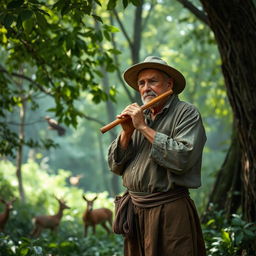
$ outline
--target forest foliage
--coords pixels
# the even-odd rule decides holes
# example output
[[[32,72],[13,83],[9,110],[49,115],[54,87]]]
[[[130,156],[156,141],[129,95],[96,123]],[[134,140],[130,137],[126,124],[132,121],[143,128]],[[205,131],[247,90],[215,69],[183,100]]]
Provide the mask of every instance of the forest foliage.
[[[15,156],[15,151],[21,142],[24,147],[23,162],[27,159],[32,146],[36,155],[41,154],[44,159],[53,169],[64,168],[71,170],[76,176],[82,173],[86,176],[81,181],[81,185],[95,190],[106,189],[111,191],[111,175],[108,171],[105,158],[107,147],[111,139],[111,134],[99,135],[99,128],[107,123],[108,108],[105,102],[114,99],[113,107],[117,113],[130,101],[116,75],[118,70],[123,70],[130,64],[127,38],[123,34],[119,23],[109,21],[114,14],[111,9],[116,5],[118,16],[131,38],[133,24],[125,21],[134,19],[135,6],[127,6],[129,1],[123,1],[123,5],[115,1],[110,1],[108,5],[97,3],[81,7],[79,1],[60,1],[37,2],[35,1],[3,1],[1,11],[1,49],[0,78],[2,82],[1,91],[1,103],[3,107],[1,114],[1,154]],[[141,56],[152,54],[163,56],[173,64],[181,68],[187,80],[187,87],[180,98],[193,103],[200,109],[206,129],[208,139],[204,154],[203,179],[207,186],[212,183],[216,171],[222,162],[230,140],[231,120],[230,110],[227,100],[222,76],[219,69],[220,61],[213,36],[207,27],[176,3],[166,9],[166,2],[149,2],[144,3],[143,16],[143,31]],[[67,131],[64,137],[58,137],[54,131],[48,129],[44,116],[54,117]],[[23,108],[25,113],[24,121],[25,133],[24,138],[19,139],[20,112]],[[89,177],[95,174],[106,178],[91,182]],[[106,87],[102,80],[107,73],[110,87]],[[117,57],[119,65],[113,61]],[[28,22],[30,30],[26,30]],[[112,39],[115,36],[115,45]]]
[[[85,191],[76,187],[73,187],[68,184],[67,179],[70,175],[70,171],[66,170],[60,170],[55,174],[51,174],[38,163],[30,159],[23,167],[23,171],[26,189],[30,192],[27,197],[27,201],[25,204],[16,199],[5,229],[5,233],[0,233],[0,255],[10,256],[17,255],[15,256],[45,255],[52,254],[58,256],[84,255],[89,256],[123,256],[123,239],[121,235],[109,234],[98,224],[95,236],[90,228],[87,238],[83,236],[82,214],[86,207],[86,205],[82,198],[83,194],[92,199],[96,195],[95,192]],[[206,244],[207,251],[209,256],[230,256],[241,255],[243,248],[245,248],[256,238],[256,227],[251,223],[247,223],[238,215],[233,216],[230,223],[224,217],[224,213],[215,211],[213,206],[207,223],[202,226]],[[44,230],[39,238],[31,238],[31,232],[33,229],[33,217],[40,215],[54,214],[57,210],[57,202],[53,195],[64,198],[71,209],[65,210],[62,220],[58,229],[57,233]],[[15,175],[15,166],[11,163],[7,161],[2,161],[0,165],[0,197],[9,200],[18,197],[17,181]],[[106,207],[114,211],[113,206],[113,198],[106,192],[97,193],[98,198],[95,202],[94,208]],[[0,212],[4,211],[2,203],[0,206]]]
[[[18,195],[15,160],[20,144],[24,149],[21,168],[26,196],[26,202],[15,201],[15,209],[12,213],[7,234],[1,234],[0,247],[6,249],[6,255],[13,255],[15,247],[17,255],[45,255],[46,253],[60,255],[71,255],[70,251],[77,255],[121,255],[122,238],[112,235],[108,238],[100,228],[96,236],[82,237],[81,218],[84,204],[81,195],[87,192],[89,196],[99,192],[99,199],[95,206],[105,205],[113,210],[113,176],[108,169],[106,156],[107,148],[114,135],[110,133],[103,135],[99,133],[99,128],[105,124],[135,98],[133,91],[125,87],[118,74],[131,64],[132,49],[139,47],[134,31],[137,6],[142,3],[142,17],[140,59],[148,55],[158,55],[164,57],[171,64],[181,69],[187,80],[186,90],[180,95],[181,99],[193,103],[201,112],[208,138],[204,153],[202,171],[202,188],[190,191],[200,214],[204,212],[212,185],[229,146],[232,127],[232,116],[220,68],[221,62],[214,36],[207,25],[201,22],[176,1],[163,1],[113,0],[108,1],[52,0],[43,1],[33,0],[2,0],[0,4],[0,126],[0,152],[1,156],[0,173],[1,196],[10,198]],[[255,236],[255,226],[242,220],[240,215],[234,215],[229,222],[222,211],[216,211],[213,207],[203,228],[209,255],[242,255],[243,251]],[[56,200],[52,197],[54,193],[64,197],[71,203],[71,209],[66,212],[58,237],[47,233],[37,240],[32,240],[27,236],[32,227],[31,219],[36,214],[56,211]],[[58,136],[55,130],[49,130],[45,117],[53,117],[66,131],[65,136]],[[78,185],[74,186],[69,182],[69,177],[82,176]],[[123,188],[119,180],[118,186],[120,193]],[[110,114],[110,103],[115,112]],[[198,6],[198,1],[191,1]]]

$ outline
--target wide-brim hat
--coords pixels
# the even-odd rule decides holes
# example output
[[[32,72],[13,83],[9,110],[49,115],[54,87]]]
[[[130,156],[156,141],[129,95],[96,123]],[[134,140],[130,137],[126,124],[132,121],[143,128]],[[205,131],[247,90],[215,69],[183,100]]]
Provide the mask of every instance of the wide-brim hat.
[[[145,69],[156,69],[164,72],[168,75],[174,79],[174,84],[173,89],[174,93],[178,94],[182,92],[184,90],[186,83],[186,81],[183,75],[176,69],[168,65],[165,61],[158,57],[154,56],[149,56],[142,62],[134,65],[129,68],[125,71],[123,75],[124,79],[128,85],[132,87],[136,90],[138,91],[137,79],[140,72]]]

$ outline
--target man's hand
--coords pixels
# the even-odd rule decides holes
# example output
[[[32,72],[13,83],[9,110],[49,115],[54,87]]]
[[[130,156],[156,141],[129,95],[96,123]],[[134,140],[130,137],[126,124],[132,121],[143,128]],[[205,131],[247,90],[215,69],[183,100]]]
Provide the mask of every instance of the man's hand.
[[[141,108],[137,103],[132,103],[134,104],[129,105],[124,109],[120,115],[117,115],[117,118],[123,118],[128,116],[132,119],[128,119],[127,122],[125,122],[121,123],[122,127],[125,132],[133,132],[134,129],[136,129],[140,130],[145,128],[146,126],[146,124],[144,118],[143,112]]]
[[[131,139],[134,129],[136,129],[140,131],[151,143],[153,143],[155,134],[156,134],[156,131],[155,131],[146,125],[143,113],[143,111],[140,106],[136,103],[134,103],[126,107],[120,115],[117,115],[117,118],[131,117],[126,121],[121,123],[123,130],[122,134],[121,132],[120,146],[125,149],[128,145]]]

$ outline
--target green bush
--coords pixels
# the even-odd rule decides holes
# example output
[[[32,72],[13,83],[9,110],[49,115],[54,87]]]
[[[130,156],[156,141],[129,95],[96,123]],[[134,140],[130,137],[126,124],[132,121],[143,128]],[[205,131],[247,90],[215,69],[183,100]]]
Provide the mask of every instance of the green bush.
[[[2,234],[0,234],[0,255],[9,256],[43,256],[47,255],[64,256],[111,256],[119,256],[123,255],[122,248],[122,238],[113,234],[110,235],[102,234],[101,233],[96,236],[89,236],[85,238],[79,237],[70,237],[63,240],[60,236],[56,236],[50,235],[36,239],[32,239],[24,237],[22,237],[16,242],[12,240],[9,236],[5,236]]]
[[[45,170],[41,168],[39,164],[33,161],[30,161],[22,166],[23,179],[26,196],[26,203],[16,200],[5,229],[5,233],[0,233],[0,256],[6,256],[19,255],[26,256],[35,255],[74,256],[78,255],[95,256],[108,256],[113,255],[120,256],[123,254],[122,243],[122,237],[114,234],[107,235],[104,229],[100,226],[96,226],[96,235],[92,235],[92,231],[90,228],[87,237],[83,237],[83,230],[82,215],[87,205],[81,196],[85,193],[88,198],[93,198],[96,193],[89,192],[85,192],[81,189],[68,186],[66,182],[68,176],[70,176],[70,171],[60,170],[55,174],[50,170]],[[71,208],[65,211],[57,233],[53,233],[49,230],[44,230],[38,239],[32,239],[30,235],[33,228],[32,218],[38,215],[51,215],[57,212],[58,208],[58,204],[54,196],[63,197]],[[18,196],[18,189],[17,180],[15,174],[15,166],[11,163],[7,161],[0,161],[0,174],[1,196],[7,200]],[[102,207],[106,207],[113,210],[113,198],[109,197],[107,192],[97,193],[98,198],[95,202],[94,208]],[[0,213],[5,206],[0,205]]]
[[[71,187],[67,185],[66,180],[70,173],[70,171],[60,170],[55,174],[50,170],[45,170],[41,168],[39,164],[33,161],[30,161],[22,166],[24,185],[26,193],[26,202],[15,201],[14,205],[14,209],[11,213],[7,224],[5,233],[0,233],[0,256],[44,256],[48,255],[61,256],[123,256],[123,240],[122,236],[111,234],[109,236],[101,226],[97,226],[95,236],[90,228],[87,237],[83,237],[83,230],[82,215],[87,205],[81,197],[85,193],[87,198],[93,198],[96,194],[91,192],[86,192],[76,187]],[[256,223],[247,223],[238,215],[233,215],[229,222],[224,216],[223,211],[216,211],[212,210],[208,215],[208,222],[203,226],[203,230],[206,246],[208,256],[255,256],[252,245],[256,240]],[[30,235],[33,228],[32,220],[34,216],[41,215],[54,214],[58,208],[58,204],[53,195],[60,197],[64,197],[71,209],[65,211],[57,233],[53,233],[49,230],[44,230],[38,239],[31,239]],[[15,168],[10,162],[4,161],[0,161],[0,183],[1,187],[0,196],[8,200],[18,196],[18,187],[15,174]],[[108,192],[98,193],[98,198],[95,202],[95,208],[102,207],[106,207],[113,210],[113,198],[108,197]],[[1,212],[4,205],[0,205]]]
[[[214,211],[214,213],[208,221],[203,227],[203,231],[206,244],[207,252],[207,256],[242,256],[240,255],[249,256],[256,256],[254,251],[256,244],[256,223],[248,223],[242,219],[240,215],[233,214],[231,219],[229,222],[224,216],[223,211]]]

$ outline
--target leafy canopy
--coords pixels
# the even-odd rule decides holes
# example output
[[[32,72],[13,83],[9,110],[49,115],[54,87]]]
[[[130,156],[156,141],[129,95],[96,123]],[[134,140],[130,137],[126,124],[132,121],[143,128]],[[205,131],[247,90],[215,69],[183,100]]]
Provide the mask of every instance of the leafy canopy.
[[[118,31],[113,26],[103,23],[103,19],[95,14],[96,6],[102,8],[101,2],[97,0],[61,0],[57,1],[51,0],[42,1],[36,0],[2,0],[0,4],[0,72],[1,96],[0,100],[1,106],[0,117],[4,119],[0,121],[0,135],[3,139],[0,147],[2,155],[9,155],[15,147],[22,143],[30,146],[34,146],[33,142],[19,141],[17,134],[11,130],[4,120],[8,114],[13,112],[15,108],[20,107],[26,103],[30,104],[31,108],[35,109],[40,107],[36,100],[39,95],[49,95],[54,99],[55,105],[47,110],[53,113],[59,120],[67,125],[77,126],[77,117],[83,115],[75,108],[75,103],[79,98],[83,90],[91,94],[95,103],[108,99],[108,94],[97,82],[97,77],[102,76],[98,68],[104,66],[107,73],[116,70],[112,58],[114,54],[118,54],[118,50],[110,48],[104,49],[100,47],[102,40],[111,40],[111,33]],[[110,0],[107,5],[108,10],[113,9],[117,3],[117,0]],[[131,2],[139,5],[139,0],[123,0],[124,8]],[[45,144],[51,147],[51,143]]]

